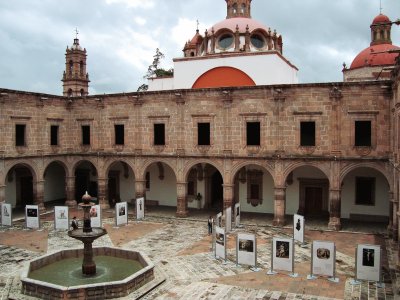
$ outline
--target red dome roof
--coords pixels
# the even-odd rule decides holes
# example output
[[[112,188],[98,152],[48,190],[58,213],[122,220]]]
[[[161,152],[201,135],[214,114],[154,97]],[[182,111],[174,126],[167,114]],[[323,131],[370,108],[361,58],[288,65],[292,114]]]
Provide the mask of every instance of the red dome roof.
[[[372,23],[372,25],[378,24],[381,23],[386,23],[391,22],[389,18],[385,15],[381,14],[374,18],[374,19]]]
[[[236,18],[232,18],[226,19],[216,24],[211,28],[209,30],[210,33],[213,27],[214,31],[215,32],[216,32],[222,29],[228,29],[235,33],[236,29],[236,26],[240,27],[239,28],[239,32],[241,33],[245,33],[247,25],[249,26],[249,31],[251,32],[255,30],[256,29],[260,29],[264,30],[268,33],[269,28],[268,28],[262,24],[250,18],[234,17]]]
[[[380,44],[378,45],[370,46],[362,51],[356,56],[351,65],[349,69],[354,69],[363,67],[368,66],[374,66],[393,65],[395,64],[395,60],[398,55],[397,53],[389,53],[386,51],[393,49],[400,49],[400,47],[390,44]]]

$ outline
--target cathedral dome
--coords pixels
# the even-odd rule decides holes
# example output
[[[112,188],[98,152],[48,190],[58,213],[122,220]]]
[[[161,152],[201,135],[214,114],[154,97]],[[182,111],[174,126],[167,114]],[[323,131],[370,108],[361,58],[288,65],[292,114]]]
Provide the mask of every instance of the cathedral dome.
[[[372,46],[365,49],[358,54],[353,61],[349,69],[354,69],[368,66],[369,67],[378,66],[393,65],[395,64],[395,60],[398,55],[397,53],[390,53],[387,51],[394,49],[400,49],[400,47],[390,44],[380,44]]]
[[[391,22],[389,18],[389,17],[385,16],[387,15],[380,14],[376,17],[375,17],[372,23],[373,25],[378,24],[385,23],[389,23]]]

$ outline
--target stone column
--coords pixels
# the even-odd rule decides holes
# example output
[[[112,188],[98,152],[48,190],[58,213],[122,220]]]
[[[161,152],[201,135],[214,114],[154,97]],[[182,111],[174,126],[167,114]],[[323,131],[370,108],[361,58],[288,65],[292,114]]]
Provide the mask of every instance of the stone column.
[[[0,185],[0,204],[5,202],[5,192],[6,186],[4,185]]]
[[[98,202],[101,208],[104,209],[109,209],[110,207],[108,200],[106,196],[108,179],[104,178],[98,178]]]
[[[38,205],[39,209],[40,212],[44,212],[46,210],[44,204],[44,180],[40,180],[35,183],[36,189],[34,200],[34,204],[37,205]]]
[[[273,225],[276,226],[283,226],[286,224],[285,220],[285,216],[286,196],[286,188],[284,187],[276,187],[274,190],[274,198],[275,196],[274,205],[274,216]]]
[[[186,189],[187,183],[185,182],[177,182],[177,209],[176,216],[180,218],[184,218],[188,216],[188,212],[186,194]]]
[[[226,209],[233,206],[233,187],[235,187],[231,184],[223,184],[223,211],[225,212]]]
[[[66,177],[65,184],[65,190],[66,198],[65,205],[69,207],[75,207],[77,206],[77,202],[75,198],[75,176],[71,176],[73,177]]]
[[[394,241],[398,241],[398,218],[397,214],[398,208],[398,199],[395,198],[393,192],[390,192],[389,195],[391,203],[392,209],[391,208],[392,216],[391,220],[392,224],[391,225],[392,237]]]
[[[145,184],[146,186],[146,182],[145,180],[141,180],[137,179],[136,181],[135,179],[135,197],[138,198],[145,197],[146,193],[146,189]]]
[[[341,190],[339,189],[330,189],[329,194],[330,210],[330,214],[328,226],[329,229],[337,231],[341,229]]]

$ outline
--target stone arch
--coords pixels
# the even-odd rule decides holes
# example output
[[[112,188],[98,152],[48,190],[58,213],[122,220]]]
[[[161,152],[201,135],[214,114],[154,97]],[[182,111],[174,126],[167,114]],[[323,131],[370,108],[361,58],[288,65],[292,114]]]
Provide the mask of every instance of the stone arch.
[[[46,171],[46,170],[51,164],[56,163],[57,163],[62,166],[65,172],[65,176],[67,177],[71,176],[70,175],[68,167],[64,161],[57,159],[49,161],[48,162],[43,169],[43,173],[42,176],[44,179],[44,175]]]
[[[139,172],[143,179],[144,177],[145,179],[145,173],[148,167],[155,163],[160,163],[158,162],[164,163],[169,167],[172,169],[177,180],[179,179],[178,174],[178,173],[175,166],[171,164],[169,160],[160,158],[161,159],[150,159],[144,162],[144,163]]]
[[[233,179],[237,173],[238,172],[239,172],[241,168],[246,166],[249,165],[256,165],[261,167],[268,171],[272,178],[275,183],[274,172],[269,165],[264,164],[259,162],[261,161],[242,161],[244,162],[240,162],[232,167],[231,174],[231,178]]]
[[[58,159],[53,160],[49,160],[45,166],[43,170],[43,175],[42,175],[44,183],[43,192],[43,203],[50,202],[57,203],[61,201],[65,202],[66,198],[66,182],[69,175],[69,171],[67,165],[62,161]],[[59,169],[57,171],[57,165]]]
[[[122,162],[126,164],[132,171],[135,177],[136,175],[136,174],[134,166],[132,166],[130,161],[126,159],[122,158],[117,158],[119,159],[113,159],[107,162],[107,163],[105,167],[105,174],[108,174],[111,168],[115,163]]]
[[[226,182],[226,178],[224,178],[224,176],[223,167],[219,164],[214,161],[206,159],[203,159],[199,160],[191,161],[184,166],[182,176],[183,174],[182,179],[185,180],[186,180],[189,175],[190,170],[195,166],[198,164],[209,164],[216,168],[219,171],[223,178],[225,184]]]
[[[20,160],[22,161],[18,161],[10,163],[9,165],[5,167],[4,180],[4,182],[2,183],[6,184],[8,173],[16,166],[20,165],[25,167],[29,169],[31,173],[33,178],[33,182],[35,182],[39,180],[38,174],[40,174],[40,172],[38,170],[36,165],[32,162],[31,162],[24,160]]]
[[[321,166],[320,164],[311,162],[312,163],[306,162],[298,162],[291,164],[287,167],[284,169],[282,179],[283,180],[282,184],[285,182],[290,173],[297,169],[297,168],[304,167],[313,167],[317,169],[323,173],[329,181],[330,183],[330,174],[329,170]]]
[[[135,185],[136,179],[135,171],[128,160],[122,158],[120,159],[113,159],[109,160],[104,168],[106,178],[105,191],[106,199],[108,199],[108,203],[110,207],[114,207],[117,202],[131,202],[135,199],[136,189]]]
[[[90,158],[86,158],[84,159],[80,159],[76,161],[72,169],[74,173],[72,173],[75,178],[75,199],[81,199],[82,195],[88,192],[92,197],[97,198],[99,193],[99,182],[100,174],[98,165]],[[78,172],[78,167],[85,163],[90,163],[90,170],[84,169]]]
[[[365,163],[356,163],[350,164],[341,169],[340,176],[340,183],[343,183],[342,182],[347,175],[352,171],[359,168],[370,168],[375,170],[381,173],[385,178],[391,190],[393,190],[393,185],[390,175],[387,171],[385,167],[379,164],[367,162],[363,162]]]
[[[99,174],[99,167],[95,160],[91,158],[87,157],[88,158],[81,158],[77,160],[73,163],[72,171],[71,174],[74,174],[76,170],[76,169],[81,163],[87,161],[85,162],[90,162],[95,168],[97,173]]]

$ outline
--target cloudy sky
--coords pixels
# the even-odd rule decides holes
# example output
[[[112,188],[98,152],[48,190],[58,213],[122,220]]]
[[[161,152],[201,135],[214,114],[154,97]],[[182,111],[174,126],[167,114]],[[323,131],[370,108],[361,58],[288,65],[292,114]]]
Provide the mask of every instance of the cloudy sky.
[[[65,67],[65,48],[73,42],[75,27],[79,30],[80,44],[87,49],[88,57],[87,61],[90,78],[90,94],[129,92],[135,91],[144,81],[143,76],[151,63],[157,47],[166,55],[162,66],[168,68],[172,67],[172,58],[181,57],[184,43],[194,35],[196,28],[196,19],[200,22],[199,28],[201,33],[226,17],[226,4],[224,0],[45,0],[0,0],[0,87],[11,89],[62,95],[62,74]],[[357,53],[370,45],[370,25],[373,19],[380,11],[380,0],[252,0],[252,17],[283,35],[284,56],[299,68],[299,78],[302,83],[342,81],[341,71],[343,61],[349,66]],[[400,0],[382,0],[383,12],[393,21],[400,18]],[[395,45],[400,45],[400,26],[394,25],[392,29],[392,40]]]

